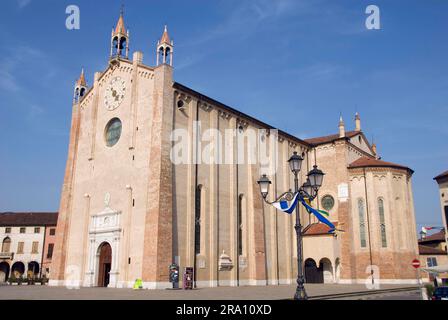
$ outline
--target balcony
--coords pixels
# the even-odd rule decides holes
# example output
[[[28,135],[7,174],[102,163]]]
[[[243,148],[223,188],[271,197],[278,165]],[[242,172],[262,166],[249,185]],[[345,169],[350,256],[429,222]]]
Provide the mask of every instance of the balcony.
[[[0,259],[9,259],[13,260],[14,254],[15,253],[9,252],[0,252]]]

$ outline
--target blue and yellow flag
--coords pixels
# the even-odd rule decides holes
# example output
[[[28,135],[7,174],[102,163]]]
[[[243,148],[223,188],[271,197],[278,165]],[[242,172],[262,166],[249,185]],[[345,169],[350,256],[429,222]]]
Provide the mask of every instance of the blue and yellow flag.
[[[311,213],[315,215],[319,221],[325,224],[330,227],[330,229],[329,233],[335,233],[333,232],[337,229],[336,228],[333,223],[332,223],[326,218],[322,215],[324,214],[328,215],[328,213],[326,212],[324,213],[311,207],[304,198],[300,197],[300,200],[309,213]]]
[[[297,192],[289,203],[287,200],[283,199],[279,201],[272,203],[273,206],[277,209],[286,213],[291,214],[294,210],[297,205],[298,201],[299,195]]]

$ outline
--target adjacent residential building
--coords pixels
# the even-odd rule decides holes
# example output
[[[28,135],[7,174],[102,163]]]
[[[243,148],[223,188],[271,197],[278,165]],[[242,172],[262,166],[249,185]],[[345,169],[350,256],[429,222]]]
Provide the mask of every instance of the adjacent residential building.
[[[441,266],[448,266],[447,244],[446,239],[446,234],[445,230],[441,230],[441,231],[425,237],[419,238],[419,248],[420,260],[422,264],[422,268],[431,268]],[[422,279],[425,281],[433,281],[434,277],[432,274],[422,271]],[[448,273],[441,273],[436,275],[439,281],[448,282]]]
[[[56,225],[52,224],[47,226],[46,225],[44,240],[44,244],[42,262],[42,273],[46,275],[47,278],[49,278],[51,274],[50,269],[51,271],[51,264],[53,256],[54,249],[56,238]]]
[[[1,243],[0,262],[0,282],[6,282],[11,275],[16,278],[21,277],[39,277],[43,275],[49,276],[51,259],[51,254],[48,256],[49,248],[53,251],[55,229],[57,221],[57,213],[53,212],[4,212],[0,214],[0,239]]]
[[[447,228],[448,220],[448,170],[444,172],[435,177],[434,179],[438,184],[439,188],[439,192],[440,202],[442,214],[442,222],[443,220],[445,230],[448,230]]]

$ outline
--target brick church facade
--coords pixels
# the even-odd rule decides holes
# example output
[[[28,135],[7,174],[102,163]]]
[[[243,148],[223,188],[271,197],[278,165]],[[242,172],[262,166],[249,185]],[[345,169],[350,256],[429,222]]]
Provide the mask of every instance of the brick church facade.
[[[95,73],[92,86],[88,86],[83,71],[75,86],[67,163],[61,197],[50,285],[63,285],[131,287],[136,279],[142,279],[144,288],[168,288],[168,265],[178,263],[182,271],[184,267],[195,267],[196,286],[272,285],[294,283],[297,272],[294,215],[288,215],[263,202],[257,182],[261,174],[267,173],[272,183],[270,196],[278,195],[294,186],[287,160],[294,151],[304,158],[300,179],[301,185],[306,179],[306,173],[315,163],[326,173],[323,185],[312,205],[330,212],[329,219],[344,231],[333,234],[302,209],[301,216],[304,226],[304,266],[308,282],[351,283],[368,281],[372,269],[374,278],[383,283],[411,283],[417,280],[410,262],[418,255],[411,179],[413,171],[406,167],[381,160],[361,129],[361,120],[357,113],[354,131],[346,131],[344,121],[340,118],[338,134],[330,136],[302,140],[176,82],[173,77],[173,45],[166,28],[157,44],[157,66],[148,66],[143,63],[143,53],[136,51],[129,58],[129,34],[121,14],[116,27],[112,31],[109,64],[104,71]],[[263,164],[236,160],[251,149],[261,150],[264,145],[275,158],[275,163]],[[173,161],[173,152],[181,141],[185,146],[176,156],[186,161]],[[258,133],[251,145],[249,139],[252,132]]]

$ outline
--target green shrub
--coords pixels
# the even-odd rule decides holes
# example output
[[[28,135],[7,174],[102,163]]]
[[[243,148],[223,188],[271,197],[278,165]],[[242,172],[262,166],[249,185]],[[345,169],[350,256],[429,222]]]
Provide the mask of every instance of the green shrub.
[[[427,291],[428,297],[429,298],[431,298],[435,290],[434,285],[430,284],[426,284],[425,287]]]

